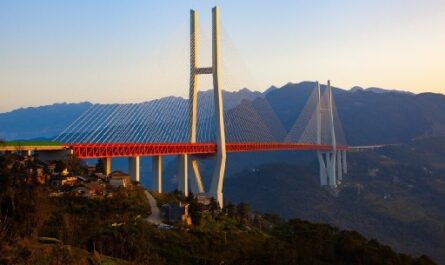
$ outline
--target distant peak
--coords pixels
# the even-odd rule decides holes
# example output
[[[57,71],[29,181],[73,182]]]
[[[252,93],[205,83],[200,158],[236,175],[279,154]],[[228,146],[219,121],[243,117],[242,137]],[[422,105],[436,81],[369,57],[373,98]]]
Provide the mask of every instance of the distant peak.
[[[253,92],[247,88],[243,88],[238,91],[239,92]]]
[[[267,89],[264,91],[265,96],[266,95],[273,91],[279,89],[275,86],[273,85],[271,86]]]
[[[364,90],[364,88],[359,86],[355,86],[350,89],[351,92],[362,91]]]
[[[357,86],[355,86],[350,89],[350,92],[363,91],[377,93],[381,94],[384,93],[395,93],[409,95],[415,95],[414,93],[407,91],[395,89],[388,89],[373,87],[369,87],[365,89],[363,87]]]

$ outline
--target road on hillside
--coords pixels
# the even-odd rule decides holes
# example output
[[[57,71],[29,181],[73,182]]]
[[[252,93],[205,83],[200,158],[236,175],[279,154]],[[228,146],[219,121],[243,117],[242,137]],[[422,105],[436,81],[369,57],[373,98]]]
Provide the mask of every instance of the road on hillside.
[[[149,202],[151,210],[151,214],[147,219],[147,221],[153,224],[158,225],[162,223],[162,220],[159,207],[158,207],[155,199],[148,191],[144,191]]]

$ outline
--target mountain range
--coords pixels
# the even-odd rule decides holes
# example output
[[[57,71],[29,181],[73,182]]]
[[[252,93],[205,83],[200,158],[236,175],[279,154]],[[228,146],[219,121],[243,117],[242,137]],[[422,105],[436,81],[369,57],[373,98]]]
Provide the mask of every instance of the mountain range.
[[[346,90],[334,87],[334,95],[340,120],[346,135],[347,142],[351,145],[382,144],[390,144],[406,142],[415,137],[419,136],[445,134],[445,96],[441,94],[426,93],[414,94],[401,91],[379,89],[375,88]],[[88,102],[80,103],[66,103],[30,108],[23,108],[0,114],[0,137],[7,140],[46,138],[51,138],[56,136],[79,117],[85,111],[93,105]],[[280,88],[272,86],[263,93],[243,89],[236,92],[224,92],[225,110],[234,109],[244,101],[250,101],[259,113],[278,118],[285,130],[289,131],[304,107],[307,100],[315,85],[312,81],[311,82],[289,83]],[[212,91],[201,92],[205,99],[211,96]],[[270,107],[264,114],[266,102]]]

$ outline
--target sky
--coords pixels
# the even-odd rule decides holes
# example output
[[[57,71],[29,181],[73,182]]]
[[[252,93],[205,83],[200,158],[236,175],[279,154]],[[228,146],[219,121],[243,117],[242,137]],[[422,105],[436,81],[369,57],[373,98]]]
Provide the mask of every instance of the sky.
[[[210,66],[211,8],[216,5],[220,7],[222,30],[222,88],[232,91],[245,87],[254,90],[263,91],[272,85],[280,87],[289,82],[295,83],[307,80],[326,82],[329,78],[334,86],[348,89],[355,86],[408,90],[415,93],[428,92],[445,93],[445,0],[273,0],[266,1],[256,0],[193,1],[187,0],[153,1],[143,0],[121,1],[116,0],[0,0],[0,113],[22,107],[37,106],[61,102],[73,102],[90,101],[96,103],[139,102],[170,95],[185,97],[188,93],[188,78],[189,10],[194,9],[199,13],[200,33],[200,57],[202,66]],[[201,90],[210,89],[210,77],[205,77],[200,84]]]

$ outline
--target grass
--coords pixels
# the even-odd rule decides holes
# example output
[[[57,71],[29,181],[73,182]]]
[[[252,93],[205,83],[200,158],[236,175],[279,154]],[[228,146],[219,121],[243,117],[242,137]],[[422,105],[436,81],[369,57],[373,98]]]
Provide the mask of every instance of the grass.
[[[38,241],[26,239],[16,243],[20,246],[14,251],[22,252],[26,249],[29,254],[25,257],[20,256],[20,253],[9,253],[4,256],[9,260],[13,260],[14,264],[40,264],[44,265],[49,264],[55,264],[54,262],[59,262],[58,264],[68,263],[71,264],[92,264],[92,263],[100,265],[128,265],[130,262],[104,255],[89,252],[83,249],[68,245],[64,245],[61,243],[52,243],[48,242],[42,243]],[[8,259],[11,254],[14,256],[19,258]]]

